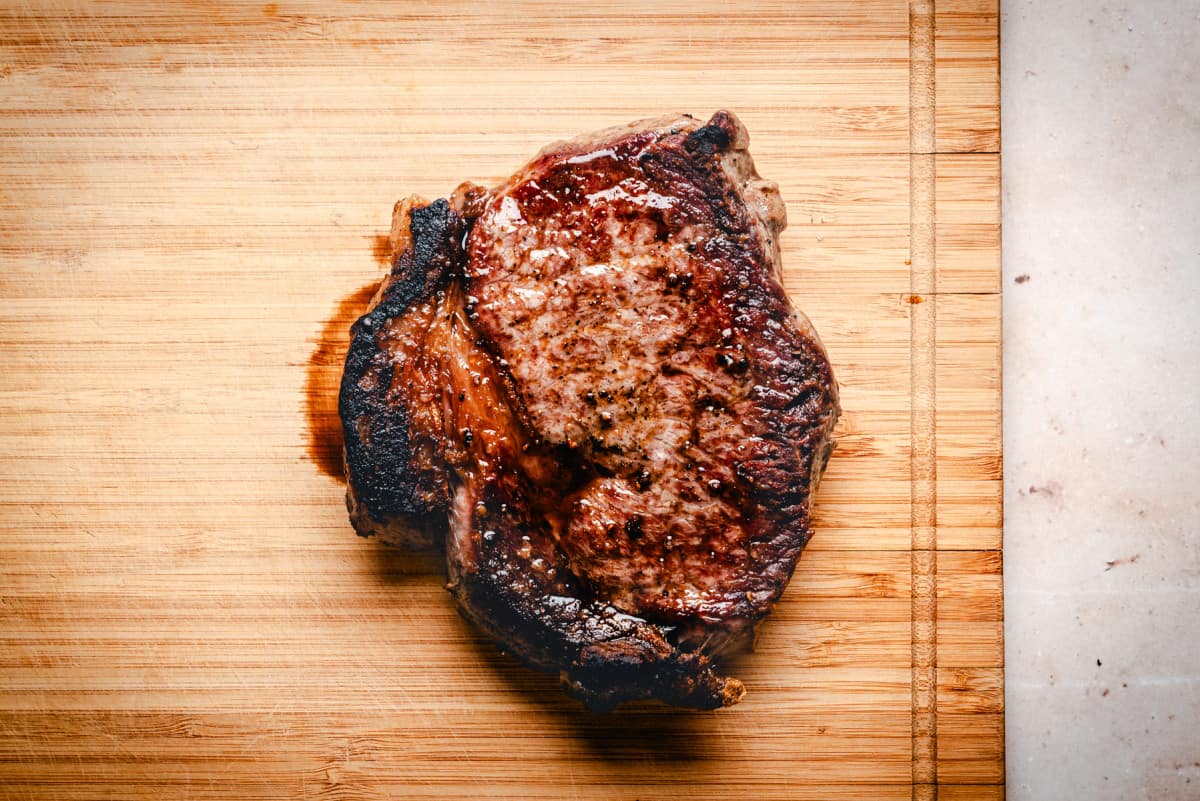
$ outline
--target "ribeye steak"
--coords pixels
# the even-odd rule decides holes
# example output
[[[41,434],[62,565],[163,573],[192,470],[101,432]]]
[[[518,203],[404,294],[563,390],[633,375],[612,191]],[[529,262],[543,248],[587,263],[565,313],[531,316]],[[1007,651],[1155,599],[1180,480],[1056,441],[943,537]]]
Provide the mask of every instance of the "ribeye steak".
[[[809,534],[809,503],[832,446],[839,401],[830,365],[811,323],[791,307],[781,283],[778,237],[786,218],[776,185],[758,178],[747,150],[747,133],[732,113],[719,112],[705,125],[687,116],[645,121],[550,146],[494,191],[464,183],[449,200],[401,202],[393,218],[393,268],[366,314],[354,325],[341,392],[351,517],[357,531],[403,545],[445,543],[450,589],[465,617],[532,667],[559,672],[566,689],[596,709],[643,697],[704,709],[736,703],[744,692],[740,681],[715,673],[714,662],[751,644],[755,627],[779,599]]]

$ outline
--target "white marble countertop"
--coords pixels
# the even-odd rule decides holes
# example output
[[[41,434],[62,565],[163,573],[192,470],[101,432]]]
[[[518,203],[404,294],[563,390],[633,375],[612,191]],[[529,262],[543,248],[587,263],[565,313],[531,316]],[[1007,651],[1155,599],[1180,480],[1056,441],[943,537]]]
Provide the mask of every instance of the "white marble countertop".
[[[1001,5],[1005,398],[1007,779],[1010,799],[1200,799],[1200,1],[1113,4],[1014,0]]]

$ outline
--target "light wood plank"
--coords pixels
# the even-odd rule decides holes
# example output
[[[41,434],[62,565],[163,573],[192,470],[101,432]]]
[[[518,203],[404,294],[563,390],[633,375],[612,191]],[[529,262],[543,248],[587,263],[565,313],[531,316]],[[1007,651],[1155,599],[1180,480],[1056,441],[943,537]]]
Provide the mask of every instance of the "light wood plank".
[[[911,799],[915,768],[932,771],[946,800],[1003,797],[998,94],[995,0],[719,3],[714,0],[619,0],[605,4],[320,2],[169,4],[132,0],[90,4],[71,0],[0,7],[0,618],[0,796],[37,799],[254,798]],[[444,195],[463,179],[498,182],[550,140],[677,109],[705,116],[721,106],[735,110],[749,128],[760,173],[780,183],[791,223],[782,238],[785,286],[823,335],[842,390],[839,443],[813,509],[814,539],[754,651],[728,666],[750,687],[743,705],[711,715],[636,704],[611,716],[589,715],[563,695],[553,677],[529,672],[479,638],[451,606],[437,554],[401,554],[355,538],[347,525],[341,484],[326,472],[337,451],[334,396],[347,329],[381,271],[375,250],[400,195]],[[933,106],[929,148],[913,140],[911,20],[930,24]],[[912,150],[927,152],[931,194],[914,193]],[[914,730],[914,675],[922,676],[920,725],[936,720],[936,737]],[[914,592],[929,600],[930,629],[914,626]],[[934,662],[913,672],[916,636]],[[913,553],[914,533],[937,551]],[[911,234],[925,212],[932,229]]]

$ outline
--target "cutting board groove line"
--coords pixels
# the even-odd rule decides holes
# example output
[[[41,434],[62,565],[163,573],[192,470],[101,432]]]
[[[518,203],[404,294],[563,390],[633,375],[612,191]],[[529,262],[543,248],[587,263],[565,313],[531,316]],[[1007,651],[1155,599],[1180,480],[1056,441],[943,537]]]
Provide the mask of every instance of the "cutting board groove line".
[[[936,582],[937,564],[936,512],[937,508],[937,450],[936,421],[930,410],[936,408],[936,303],[923,302],[911,304],[910,339],[911,425],[910,471],[912,604],[912,767],[913,801],[929,801],[937,797],[937,663],[936,654],[937,598]],[[936,287],[935,200],[935,143],[936,45],[933,29],[936,16],[934,0],[910,0],[909,9],[910,251],[910,290],[913,298],[928,294]]]

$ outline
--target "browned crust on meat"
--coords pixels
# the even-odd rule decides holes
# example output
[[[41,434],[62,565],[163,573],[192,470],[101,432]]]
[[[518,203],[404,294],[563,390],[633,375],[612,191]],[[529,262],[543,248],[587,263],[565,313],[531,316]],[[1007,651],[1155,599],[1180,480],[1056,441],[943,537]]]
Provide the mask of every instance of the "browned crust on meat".
[[[783,591],[809,534],[808,504],[828,455],[838,410],[836,385],[821,343],[808,320],[793,309],[781,285],[777,235],[787,222],[776,186],[755,173],[745,130],[731,113],[719,112],[706,125],[686,116],[638,123],[551,146],[494,193],[466,183],[448,201],[398,203],[393,226],[394,266],[367,314],[355,324],[339,403],[345,432],[351,518],[360,534],[420,545],[445,532],[449,588],[465,617],[533,668],[558,671],[566,690],[597,710],[642,697],[704,709],[737,703],[745,690],[739,681],[716,674],[712,661],[744,646]]]
[[[443,430],[439,419],[436,428],[418,418],[405,376],[418,366],[414,357],[398,363],[386,342],[407,319],[420,328],[427,328],[435,312],[437,292],[443,291],[460,269],[462,222],[443,199],[428,205],[412,200],[397,206],[397,229],[392,232],[397,253],[390,273],[367,312],[353,326],[339,398],[339,412],[343,425],[348,484],[347,502],[355,528],[363,536],[377,536],[394,544],[411,545],[429,544],[444,528],[451,494],[446,467]]]
[[[778,601],[808,535],[808,499],[828,453],[837,412],[836,386],[824,351],[807,319],[794,312],[779,280],[776,236],[786,223],[776,187],[755,174],[744,130],[731,113],[719,112],[704,126],[691,119],[661,120],[604,138],[594,136],[549,147],[496,193],[469,236],[468,282],[477,328],[511,364],[518,395],[537,436],[600,471],[574,498],[560,542],[578,575],[622,610],[682,627],[684,643],[703,643],[712,654],[746,645],[756,624]]]
[[[677,706],[711,709],[736,703],[745,694],[742,683],[717,674],[707,655],[677,647],[669,629],[620,611],[611,605],[592,598],[586,588],[580,586],[542,518],[527,513],[534,506],[516,473],[506,471],[497,482],[467,483],[456,500],[448,539],[448,586],[465,617],[532,668],[558,673],[565,689],[595,711],[606,711],[625,701],[655,698]]]

